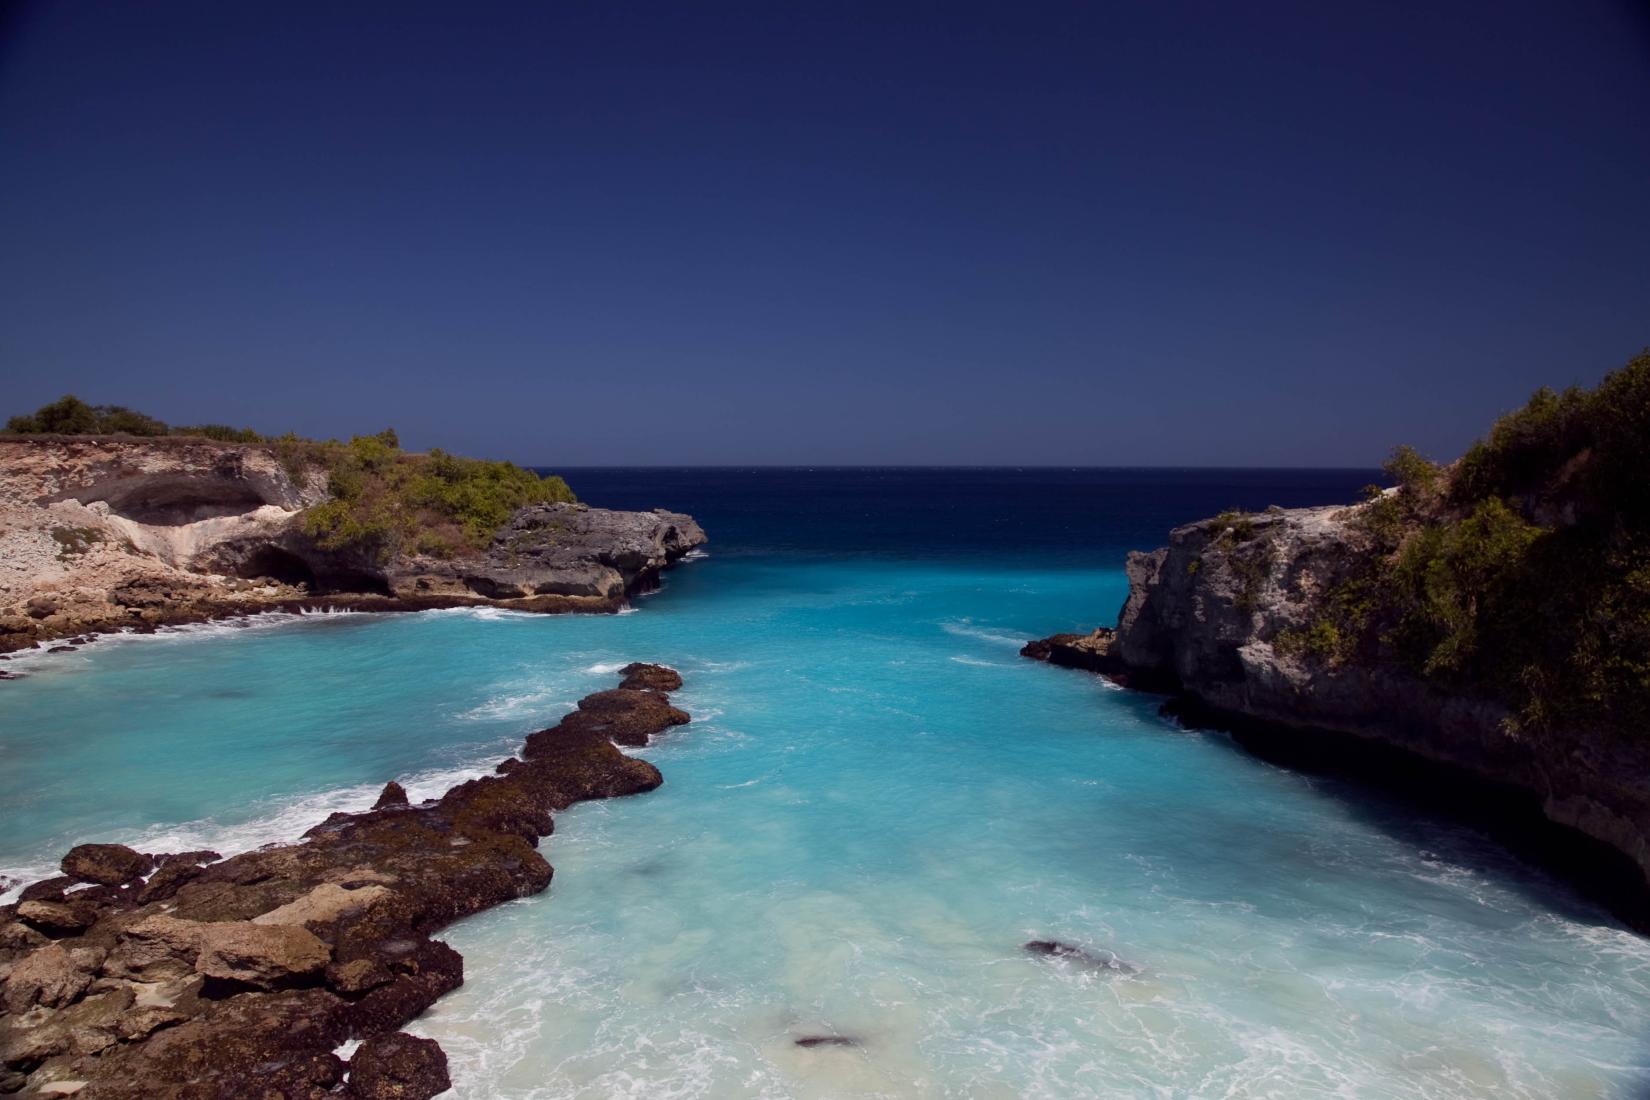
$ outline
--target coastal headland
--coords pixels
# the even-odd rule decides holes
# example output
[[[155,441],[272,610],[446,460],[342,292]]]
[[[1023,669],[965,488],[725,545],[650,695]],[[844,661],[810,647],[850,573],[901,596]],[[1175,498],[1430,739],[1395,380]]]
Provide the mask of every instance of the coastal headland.
[[[449,1087],[445,1056],[436,1043],[398,1030],[463,981],[463,958],[430,935],[457,919],[548,888],[553,870],[536,845],[553,830],[553,815],[577,802],[647,792],[663,782],[655,766],[621,753],[691,719],[669,702],[682,677],[662,665],[632,664],[621,670],[620,686],[587,696],[556,725],[534,733],[491,775],[457,785],[438,798],[414,806],[393,780],[368,811],[333,814],[293,842],[221,859],[216,852],[146,854],[112,843],[79,845],[62,859],[62,876],[34,883],[0,915],[0,1092],[72,1094],[94,1100],[354,1097],[360,1100],[429,1098]],[[335,1051],[350,1040],[363,1040],[346,1063]]]
[[[1125,686],[1170,694],[1172,711],[1185,722],[1230,729],[1240,744],[1275,761],[1371,779],[1490,820],[1549,865],[1583,881],[1634,926],[1650,927],[1650,610],[1650,493],[1642,474],[1650,445],[1650,352],[1608,375],[1595,390],[1540,391],[1455,462],[1440,467],[1401,447],[1386,466],[1391,488],[1370,487],[1364,501],[1343,506],[1232,512],[1175,528],[1164,547],[1127,556],[1128,595],[1114,629],[1056,636],[1026,645],[1026,656],[1105,674]],[[1563,831],[1523,828],[1544,820]]]
[[[270,610],[347,609],[385,611],[485,605],[537,612],[612,612],[655,583],[662,570],[708,540],[692,517],[668,511],[622,512],[578,504],[559,478],[544,478],[511,465],[401,452],[388,432],[338,445],[296,441],[229,442],[195,436],[109,436],[27,435],[0,437],[0,653],[51,642],[74,644],[102,631],[139,630]]]

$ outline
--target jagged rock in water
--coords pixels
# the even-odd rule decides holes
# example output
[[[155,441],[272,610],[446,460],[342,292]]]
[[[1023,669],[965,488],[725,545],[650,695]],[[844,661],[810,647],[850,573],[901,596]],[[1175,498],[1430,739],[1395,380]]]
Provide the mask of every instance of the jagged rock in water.
[[[409,806],[409,801],[405,789],[397,782],[392,780],[387,783],[372,808],[376,810]]]
[[[675,691],[681,688],[683,681],[679,672],[666,666],[640,663],[632,663],[619,670],[623,679],[620,685],[621,689],[646,689],[667,692]]]
[[[687,723],[690,717],[683,711],[670,705],[666,694],[658,691],[618,688],[585,696],[573,713],[565,717],[557,727],[529,736],[523,755],[530,760],[550,750],[554,742],[576,733],[594,734],[622,745],[637,747],[646,745],[653,736],[673,726]]]
[[[656,767],[622,754],[604,728],[657,731],[688,719],[658,690],[605,691],[556,727],[532,735],[543,751],[502,762],[498,774],[467,782],[416,808],[397,801],[362,813],[335,815],[306,834],[306,841],[215,860],[215,852],[164,856],[147,883],[62,890],[75,879],[46,880],[42,897],[0,908],[0,973],[9,976],[0,995],[0,1088],[37,1090],[53,1082],[84,1081],[83,1100],[237,1100],[249,1096],[430,1097],[447,1087],[445,1059],[433,1042],[394,1033],[463,981],[463,959],[429,935],[453,920],[547,888],[553,871],[534,845],[552,829],[552,815],[577,801],[650,791],[662,782]],[[345,1072],[333,1049],[350,1037],[367,1039]]]

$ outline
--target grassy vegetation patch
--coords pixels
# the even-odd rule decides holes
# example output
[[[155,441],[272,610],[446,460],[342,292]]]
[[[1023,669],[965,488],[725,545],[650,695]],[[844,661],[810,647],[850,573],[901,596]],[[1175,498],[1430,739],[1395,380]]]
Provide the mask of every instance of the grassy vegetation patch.
[[[324,467],[329,477],[329,499],[305,513],[305,531],[327,549],[358,549],[379,560],[401,550],[441,557],[454,557],[483,548],[518,508],[531,504],[577,500],[561,477],[544,477],[510,463],[461,458],[437,449],[423,455],[401,452],[393,429],[376,435],[354,437],[349,443],[287,442],[293,461]]]

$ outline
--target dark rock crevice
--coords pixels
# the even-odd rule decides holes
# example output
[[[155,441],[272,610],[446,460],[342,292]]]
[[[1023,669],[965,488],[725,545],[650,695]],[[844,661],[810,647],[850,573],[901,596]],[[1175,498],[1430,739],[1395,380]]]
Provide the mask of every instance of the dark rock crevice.
[[[255,547],[234,565],[234,575],[246,579],[271,579],[280,583],[306,587],[313,592],[318,590],[317,578],[312,568],[301,556],[272,543],[265,543]]]

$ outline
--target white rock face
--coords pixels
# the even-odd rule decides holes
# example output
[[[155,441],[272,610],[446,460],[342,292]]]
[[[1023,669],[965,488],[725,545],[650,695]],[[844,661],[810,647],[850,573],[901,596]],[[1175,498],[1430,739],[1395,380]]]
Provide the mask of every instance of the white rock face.
[[[136,583],[188,592],[232,591],[229,579],[202,574],[203,559],[228,542],[278,539],[295,525],[302,510],[326,498],[326,479],[318,469],[295,481],[271,448],[184,438],[134,439],[0,439],[0,620],[8,614],[43,620],[55,615],[95,622],[110,615],[109,592]]]

